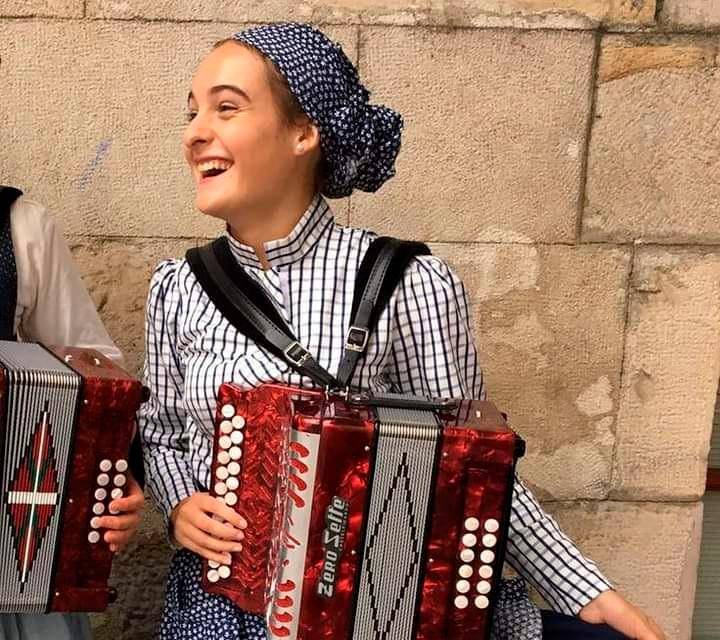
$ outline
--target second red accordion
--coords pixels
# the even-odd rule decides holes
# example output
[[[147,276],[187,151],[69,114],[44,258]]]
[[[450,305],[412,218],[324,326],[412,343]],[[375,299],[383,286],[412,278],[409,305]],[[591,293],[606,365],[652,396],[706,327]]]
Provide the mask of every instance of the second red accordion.
[[[210,492],[244,516],[249,523],[242,552],[234,554],[230,567],[206,561],[202,577],[206,591],[227,596],[241,609],[266,616],[269,638],[276,639],[478,640],[489,636],[493,606],[502,568],[516,460],[523,453],[524,445],[492,403],[476,401],[431,402],[396,395],[377,398],[361,395],[342,398],[280,385],[265,385],[249,391],[227,383],[220,388]]]

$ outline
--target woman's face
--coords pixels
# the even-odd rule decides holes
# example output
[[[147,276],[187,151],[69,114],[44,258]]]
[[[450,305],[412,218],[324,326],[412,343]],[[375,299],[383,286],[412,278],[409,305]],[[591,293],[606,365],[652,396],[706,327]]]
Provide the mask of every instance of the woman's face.
[[[184,152],[196,184],[196,205],[203,212],[229,221],[237,219],[238,214],[261,213],[278,204],[279,196],[298,172],[298,129],[284,121],[271,90],[264,61],[257,53],[228,41],[212,51],[201,63],[193,79],[189,99],[189,122],[183,138]]]

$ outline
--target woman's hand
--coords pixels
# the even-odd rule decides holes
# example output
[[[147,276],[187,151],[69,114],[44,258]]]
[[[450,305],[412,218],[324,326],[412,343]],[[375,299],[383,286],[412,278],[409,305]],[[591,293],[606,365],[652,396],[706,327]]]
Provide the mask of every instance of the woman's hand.
[[[228,564],[232,561],[230,553],[242,550],[243,531],[247,526],[247,522],[231,508],[207,493],[198,492],[181,501],[173,510],[170,517],[173,536],[177,543],[206,559],[215,561],[222,564]]]
[[[143,491],[132,476],[128,473],[127,496],[110,501],[109,511],[119,515],[106,515],[99,519],[98,526],[107,530],[104,535],[104,541],[109,545],[111,552],[118,552],[124,549],[138,528],[144,506],[144,498]]]
[[[665,635],[655,622],[638,608],[614,591],[606,591],[588,604],[580,611],[579,616],[583,621],[594,624],[605,623],[632,639],[639,640],[665,640]]]

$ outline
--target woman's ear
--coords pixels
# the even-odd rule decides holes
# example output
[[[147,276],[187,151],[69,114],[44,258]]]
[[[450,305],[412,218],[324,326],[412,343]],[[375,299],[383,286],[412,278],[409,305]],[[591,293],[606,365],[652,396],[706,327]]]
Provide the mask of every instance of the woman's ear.
[[[297,133],[295,141],[295,151],[297,155],[304,155],[309,152],[312,152],[319,148],[320,138],[319,128],[311,121],[308,118],[305,123],[297,125]]]

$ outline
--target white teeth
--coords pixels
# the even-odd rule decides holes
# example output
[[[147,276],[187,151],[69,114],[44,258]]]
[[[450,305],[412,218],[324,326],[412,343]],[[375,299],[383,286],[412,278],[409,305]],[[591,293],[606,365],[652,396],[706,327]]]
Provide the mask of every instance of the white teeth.
[[[211,170],[221,170],[223,171],[228,169],[232,166],[231,162],[220,160],[210,160],[208,161],[199,162],[197,165],[198,170],[202,173],[207,172]]]

